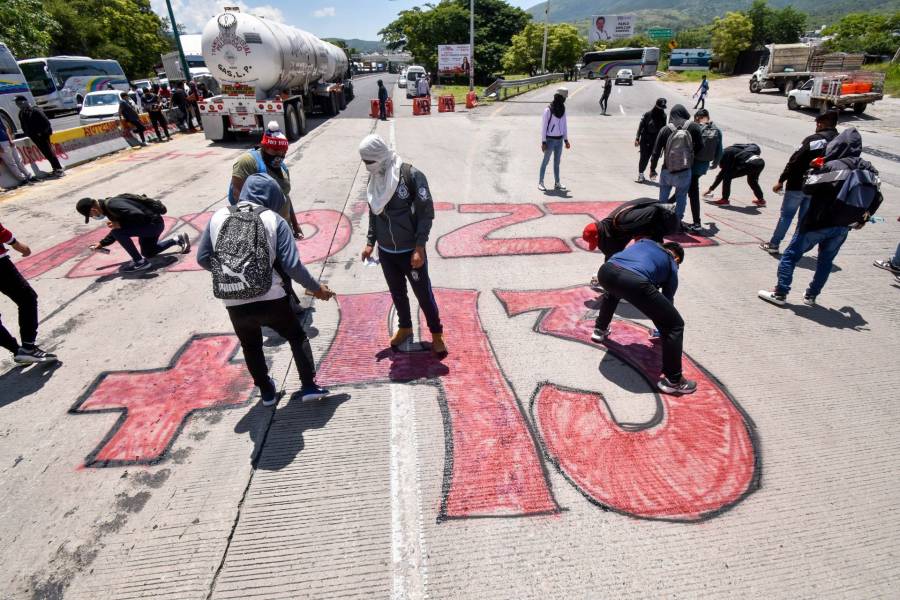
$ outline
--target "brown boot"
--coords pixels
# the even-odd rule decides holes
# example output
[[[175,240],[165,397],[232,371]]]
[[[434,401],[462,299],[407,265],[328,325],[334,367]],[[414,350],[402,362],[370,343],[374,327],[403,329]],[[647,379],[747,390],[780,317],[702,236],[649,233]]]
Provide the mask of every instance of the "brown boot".
[[[408,339],[413,336],[413,328],[399,328],[393,337],[391,338],[390,345],[393,350],[397,351],[402,344]]]
[[[448,350],[443,338],[443,333],[433,333],[432,336],[432,350],[435,355],[441,358],[447,356]]]

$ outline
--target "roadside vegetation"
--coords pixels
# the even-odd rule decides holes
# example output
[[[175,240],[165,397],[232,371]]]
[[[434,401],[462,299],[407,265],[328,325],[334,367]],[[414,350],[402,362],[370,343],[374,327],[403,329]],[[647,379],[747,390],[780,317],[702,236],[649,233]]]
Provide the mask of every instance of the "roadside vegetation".
[[[864,69],[872,71],[881,72],[885,73],[885,79],[884,92],[894,97],[900,97],[900,63],[879,63],[881,64],[865,65]]]

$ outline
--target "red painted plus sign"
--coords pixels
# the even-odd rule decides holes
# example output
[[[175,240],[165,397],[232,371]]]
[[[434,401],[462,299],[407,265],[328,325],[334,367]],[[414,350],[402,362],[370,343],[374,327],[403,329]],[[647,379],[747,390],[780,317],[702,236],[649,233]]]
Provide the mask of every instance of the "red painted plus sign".
[[[186,418],[198,410],[235,407],[246,403],[253,384],[242,365],[230,362],[238,348],[238,339],[233,335],[195,336],[175,356],[170,367],[151,371],[115,372],[102,374],[70,410],[72,414],[98,412],[122,412],[120,419],[85,461],[86,467],[100,467],[156,463],[163,459],[184,425]]]

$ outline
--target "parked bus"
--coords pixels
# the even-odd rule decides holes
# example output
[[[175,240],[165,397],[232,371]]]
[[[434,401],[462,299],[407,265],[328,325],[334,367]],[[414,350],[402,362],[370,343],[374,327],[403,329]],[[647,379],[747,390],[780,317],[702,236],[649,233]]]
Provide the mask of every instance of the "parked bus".
[[[16,133],[20,133],[21,129],[18,116],[19,111],[14,102],[15,97],[21,95],[33,100],[25,78],[14,57],[6,45],[0,42],[0,118],[7,127]]]
[[[54,57],[29,59],[19,61],[19,65],[24,73],[38,106],[49,113],[78,110],[87,92],[106,90],[111,88],[125,91],[129,91],[129,83],[121,66],[114,60],[97,60],[87,57],[60,56]]]
[[[674,49],[671,53],[669,63],[669,71],[709,70],[712,56],[712,50],[708,49]]]
[[[658,70],[660,51],[656,46],[646,48],[619,48],[589,52],[584,55],[580,74],[591,79],[598,77],[607,77],[614,78],[620,69],[631,68],[635,79],[648,76],[654,76]]]

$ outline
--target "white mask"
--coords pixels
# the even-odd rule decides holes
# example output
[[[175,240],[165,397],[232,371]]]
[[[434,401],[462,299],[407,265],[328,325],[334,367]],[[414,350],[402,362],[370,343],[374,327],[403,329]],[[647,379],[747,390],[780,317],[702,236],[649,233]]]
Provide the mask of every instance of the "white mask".
[[[91,215],[91,218],[94,220],[98,221],[102,221],[106,220],[106,216],[102,215]]]
[[[383,171],[381,163],[375,162],[370,164],[365,162],[365,167],[370,174],[375,174]]]

